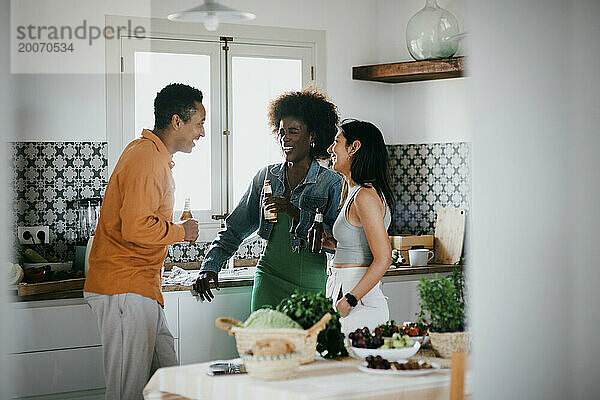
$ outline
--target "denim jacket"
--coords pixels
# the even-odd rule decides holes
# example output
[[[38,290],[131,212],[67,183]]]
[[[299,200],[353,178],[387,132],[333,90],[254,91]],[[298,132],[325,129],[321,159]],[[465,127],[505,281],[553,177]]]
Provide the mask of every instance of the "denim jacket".
[[[283,196],[285,189],[285,163],[268,165],[261,169],[254,177],[250,185],[238,204],[230,215],[225,220],[226,227],[218,233],[203,261],[201,270],[219,272],[222,266],[238,249],[242,241],[258,229],[258,235],[262,238],[268,240],[270,236],[274,223],[265,221],[264,210],[262,202],[264,182],[267,178],[271,183],[273,196],[279,197]],[[307,247],[307,237],[308,231],[314,220],[316,208],[323,212],[323,224],[325,229],[330,232],[338,214],[338,208],[341,194],[342,180],[339,174],[320,165],[317,161],[313,160],[304,181],[295,188],[291,195],[290,202],[300,210],[300,220],[290,226],[290,246],[295,249],[302,247]]]

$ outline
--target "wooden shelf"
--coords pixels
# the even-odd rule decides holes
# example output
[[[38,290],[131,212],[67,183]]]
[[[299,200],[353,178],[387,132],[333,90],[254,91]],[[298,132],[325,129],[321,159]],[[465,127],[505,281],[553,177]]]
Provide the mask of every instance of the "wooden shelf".
[[[389,83],[398,83],[420,81],[455,78],[464,76],[464,56],[434,60],[403,62],[363,66],[357,66],[352,68],[352,76],[354,80],[358,80],[375,81]]]

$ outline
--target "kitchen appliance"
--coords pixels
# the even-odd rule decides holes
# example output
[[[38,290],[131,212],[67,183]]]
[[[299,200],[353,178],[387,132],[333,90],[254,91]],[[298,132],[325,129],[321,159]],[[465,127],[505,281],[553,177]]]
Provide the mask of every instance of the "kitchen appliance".
[[[102,198],[86,198],[75,200],[75,206],[77,210],[77,215],[78,219],[77,226],[77,235],[75,249],[75,258],[73,266],[73,269],[84,271],[85,267],[88,244],[91,246],[90,238],[94,235],[97,225],[100,212]]]

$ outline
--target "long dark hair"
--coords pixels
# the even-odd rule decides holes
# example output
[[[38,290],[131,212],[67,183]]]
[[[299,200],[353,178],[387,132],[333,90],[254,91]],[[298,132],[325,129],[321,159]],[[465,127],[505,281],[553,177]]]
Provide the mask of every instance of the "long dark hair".
[[[381,132],[376,126],[369,122],[354,120],[343,120],[340,128],[348,146],[357,140],[362,144],[352,157],[350,169],[352,180],[361,186],[365,187],[372,186],[376,189],[377,193],[384,198],[388,206],[392,209],[394,202],[394,196],[390,184],[388,158],[388,152]],[[345,193],[341,196],[345,198]]]

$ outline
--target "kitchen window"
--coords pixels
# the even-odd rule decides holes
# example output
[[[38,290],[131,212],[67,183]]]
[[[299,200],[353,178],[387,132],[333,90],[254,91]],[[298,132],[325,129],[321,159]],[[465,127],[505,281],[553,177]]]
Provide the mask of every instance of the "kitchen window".
[[[228,25],[223,25],[216,37],[199,36],[192,33],[204,29],[194,24],[173,23],[160,20],[152,20],[152,32],[143,39],[124,37],[119,41],[106,41],[107,117],[109,156],[109,170],[113,169],[123,149],[130,141],[139,136],[143,128],[152,128],[154,124],[153,101],[157,92],[167,84],[176,82],[188,84],[202,90],[204,97],[203,103],[207,111],[206,137],[199,140],[191,154],[178,153],[174,156],[175,166],[173,170],[176,184],[174,217],[179,217],[186,196],[191,198],[193,215],[200,222],[200,241],[212,240],[222,225],[222,219],[235,207],[256,172],[267,164],[281,162],[282,156],[267,121],[267,108],[270,100],[287,91],[300,89],[316,78],[316,70],[324,71],[324,33],[319,31]],[[319,75],[318,86],[324,88],[324,77]]]

